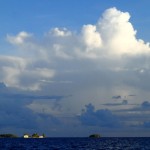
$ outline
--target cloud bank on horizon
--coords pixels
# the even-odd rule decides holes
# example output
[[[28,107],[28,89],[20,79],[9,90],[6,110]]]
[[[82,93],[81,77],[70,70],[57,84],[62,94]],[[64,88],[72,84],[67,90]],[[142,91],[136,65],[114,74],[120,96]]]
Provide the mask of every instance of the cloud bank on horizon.
[[[71,31],[66,28],[58,28],[58,27],[51,29],[41,37],[37,38],[33,33],[29,33],[25,31],[21,31],[16,35],[7,34],[6,40],[16,49],[14,55],[0,55],[0,67],[1,71],[0,78],[0,82],[5,84],[7,88],[15,89],[17,91],[33,93],[67,96],[62,100],[58,100],[55,97],[53,101],[43,100],[42,99],[28,101],[20,104],[24,111],[30,110],[29,113],[33,112],[34,121],[38,122],[40,130],[47,121],[52,127],[52,132],[50,129],[49,133],[56,132],[63,134],[63,130],[67,128],[71,131],[73,126],[75,130],[82,129],[86,130],[85,133],[89,130],[89,126],[95,126],[94,131],[99,130],[103,128],[107,129],[111,128],[111,123],[115,127],[123,128],[125,131],[131,127],[137,127],[144,128],[144,126],[148,127],[150,120],[146,117],[143,119],[137,115],[141,113],[141,109],[135,109],[136,105],[127,105],[130,103],[135,103],[141,105],[150,95],[148,92],[150,89],[148,82],[150,78],[149,76],[150,72],[150,43],[146,43],[141,39],[137,39],[136,34],[137,32],[130,21],[130,14],[127,12],[123,12],[114,7],[106,10],[98,20],[96,24],[91,24],[83,25],[80,32]],[[140,96],[122,98],[122,96],[134,94],[140,94]],[[112,95],[122,95],[118,98],[112,99]],[[100,105],[106,103],[116,107],[115,109],[108,105]],[[81,111],[85,105],[87,109],[82,112]],[[134,111],[135,114],[130,116],[128,114]],[[116,102],[122,105],[112,105]],[[125,120],[121,119],[122,117],[126,118]],[[125,105],[121,102],[126,102]],[[57,126],[62,123],[62,126]],[[149,104],[149,102],[144,104]],[[145,111],[145,116],[147,115]]]

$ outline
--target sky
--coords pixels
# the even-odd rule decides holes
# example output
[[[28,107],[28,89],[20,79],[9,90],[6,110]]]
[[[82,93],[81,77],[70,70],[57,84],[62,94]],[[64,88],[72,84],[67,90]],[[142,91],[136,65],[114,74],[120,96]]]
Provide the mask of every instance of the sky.
[[[149,8],[150,0],[135,0],[131,1],[127,0],[78,0],[74,1],[68,0],[32,0],[28,1],[10,0],[0,1],[0,100],[0,133],[13,133],[21,136],[25,133],[37,133],[52,137],[85,137],[94,133],[98,133],[105,137],[136,136],[150,136],[150,87],[149,83],[150,79],[150,38],[149,31],[150,21],[149,16],[150,12]]]

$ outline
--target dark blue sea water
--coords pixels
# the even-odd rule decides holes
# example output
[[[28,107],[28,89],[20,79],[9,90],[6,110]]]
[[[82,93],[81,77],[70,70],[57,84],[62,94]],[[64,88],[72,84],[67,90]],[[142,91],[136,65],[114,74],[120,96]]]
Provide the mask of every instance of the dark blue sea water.
[[[97,139],[83,138],[54,138],[34,139],[25,139],[21,138],[13,139],[6,138],[4,139],[0,139],[0,150],[150,150],[150,138],[101,138]]]

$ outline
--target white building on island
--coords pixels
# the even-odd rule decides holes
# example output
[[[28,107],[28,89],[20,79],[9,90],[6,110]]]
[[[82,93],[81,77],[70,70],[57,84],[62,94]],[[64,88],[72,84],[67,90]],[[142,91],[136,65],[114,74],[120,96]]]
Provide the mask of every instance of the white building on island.
[[[30,136],[28,134],[24,134],[23,138],[24,137],[25,138],[29,138]]]
[[[44,138],[44,136],[42,135],[40,136],[38,137],[40,138]]]

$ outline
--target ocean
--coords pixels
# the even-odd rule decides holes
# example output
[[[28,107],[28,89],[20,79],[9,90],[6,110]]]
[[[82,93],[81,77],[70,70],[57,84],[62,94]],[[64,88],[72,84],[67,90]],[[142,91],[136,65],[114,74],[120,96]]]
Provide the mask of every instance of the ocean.
[[[37,139],[29,138],[31,139],[17,138],[1,138],[0,141],[0,150],[150,150],[150,138],[103,138],[105,137],[97,139],[87,138],[49,138]]]

